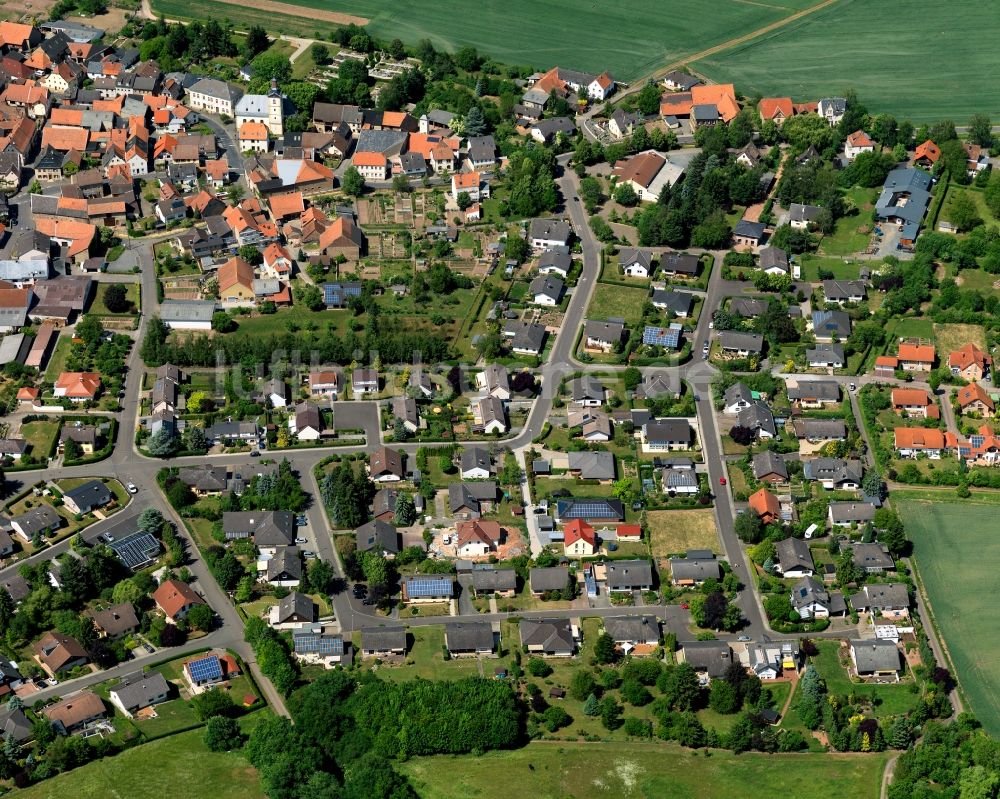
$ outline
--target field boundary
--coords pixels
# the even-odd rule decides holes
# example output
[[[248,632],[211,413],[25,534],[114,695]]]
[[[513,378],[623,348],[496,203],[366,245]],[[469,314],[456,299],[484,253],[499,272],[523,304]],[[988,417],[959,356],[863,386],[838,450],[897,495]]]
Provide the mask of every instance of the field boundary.
[[[686,55],[659,67],[651,72],[633,79],[628,90],[617,93],[613,101],[617,104],[626,96],[641,89],[648,81],[655,81],[678,67],[689,65],[724,52],[768,34],[841,1],[842,0],[823,0],[819,3],[792,13],[780,19],[742,35],[697,52]]]

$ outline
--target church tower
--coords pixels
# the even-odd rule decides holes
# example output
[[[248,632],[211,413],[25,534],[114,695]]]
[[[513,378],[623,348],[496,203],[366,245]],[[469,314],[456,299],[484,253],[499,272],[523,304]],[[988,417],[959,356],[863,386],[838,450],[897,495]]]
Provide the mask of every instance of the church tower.
[[[277,80],[272,77],[271,86],[267,95],[267,112],[268,116],[266,122],[268,128],[274,135],[279,136],[283,135],[283,98],[277,84]]]

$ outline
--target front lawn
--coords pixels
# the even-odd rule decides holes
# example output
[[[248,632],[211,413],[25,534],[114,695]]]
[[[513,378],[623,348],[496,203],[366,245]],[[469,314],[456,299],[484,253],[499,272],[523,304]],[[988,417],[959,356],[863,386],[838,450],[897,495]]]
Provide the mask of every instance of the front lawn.
[[[863,216],[859,214],[839,218],[836,222],[833,233],[823,237],[819,248],[822,254],[833,256],[846,256],[865,251],[871,235],[870,224],[865,223]]]

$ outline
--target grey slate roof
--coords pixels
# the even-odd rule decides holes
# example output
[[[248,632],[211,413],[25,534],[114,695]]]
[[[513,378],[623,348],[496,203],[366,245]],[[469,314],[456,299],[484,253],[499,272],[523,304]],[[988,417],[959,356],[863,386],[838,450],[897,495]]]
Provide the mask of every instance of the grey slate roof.
[[[606,582],[609,590],[631,590],[653,586],[653,569],[651,563],[645,560],[617,560],[606,562]]]
[[[396,528],[389,523],[376,519],[357,528],[356,533],[357,549],[361,551],[367,551],[374,548],[391,553],[399,553],[399,536]]]
[[[130,711],[149,706],[157,698],[169,693],[170,686],[161,672],[140,670],[124,676],[119,684],[111,688],[110,692],[116,695],[123,706]]]
[[[684,658],[684,662],[689,663],[696,671],[707,673],[710,678],[722,677],[732,662],[732,652],[727,641],[690,641],[681,643],[681,648]]]
[[[624,331],[624,323],[619,321],[587,320],[585,324],[584,333],[585,338],[592,339],[596,341],[605,342],[613,345],[618,343],[621,339]]]
[[[875,507],[869,503],[844,501],[845,502],[831,502],[829,506],[829,513],[834,523],[841,523],[856,522],[860,524],[871,521],[874,517],[875,511]]]
[[[808,543],[801,539],[790,537],[779,541],[775,545],[775,551],[777,560],[782,572],[797,570],[802,571],[814,571],[814,564]]]
[[[294,514],[288,511],[265,511],[260,510],[247,512],[223,512],[223,529],[228,537],[237,537],[248,532],[257,546],[278,546],[289,545],[294,542]]]
[[[718,560],[711,558],[696,558],[687,557],[683,558],[671,558],[669,562],[673,581],[678,582],[687,581],[702,582],[707,579],[718,579],[720,574],[720,566]]]
[[[532,592],[541,592],[565,589],[569,582],[569,569],[563,565],[554,567],[532,568],[529,573],[529,581]]]
[[[740,403],[749,404],[753,402],[753,395],[750,389],[742,382],[737,382],[728,388],[723,395],[724,405],[728,407]]]
[[[900,652],[896,644],[892,641],[881,639],[866,639],[864,640],[852,640],[850,644],[856,667],[860,674],[889,671],[899,671],[901,667],[900,662]]]
[[[380,627],[362,629],[362,648],[366,651],[388,651],[401,650],[406,651],[406,630],[402,627]]]
[[[736,331],[727,330],[720,333],[720,342],[723,350],[744,351],[759,353],[763,350],[763,335],[755,333],[747,333]]]
[[[846,426],[844,421],[839,419],[796,419],[793,423],[794,431],[797,437],[811,439],[823,439],[838,440],[846,437]]]
[[[793,586],[790,600],[793,607],[796,611],[815,603],[830,610],[831,598],[829,593],[821,583],[813,577],[807,576],[797,581]]]
[[[813,400],[836,401],[840,399],[840,388],[837,382],[832,380],[798,380],[787,386],[787,395],[790,400]]]
[[[486,649],[493,650],[495,639],[491,624],[487,622],[460,622],[445,624],[445,639],[449,651],[481,651]]]
[[[277,603],[278,610],[277,619],[278,623],[283,623],[294,617],[298,617],[311,622],[316,618],[317,607],[315,602],[307,595],[297,591],[292,591]]]
[[[477,569],[472,570],[470,577],[471,584],[477,593],[489,593],[515,590],[516,586],[517,574],[514,569]]]
[[[905,585],[898,583],[869,583],[857,593],[851,596],[851,603],[855,610],[873,610],[880,611],[884,609],[903,608],[908,608],[910,603],[908,589]]]
[[[568,468],[572,471],[579,470],[581,479],[613,480],[616,474],[614,454],[610,452],[600,451],[580,451],[568,453]]]
[[[575,642],[568,619],[522,619],[519,625],[520,638],[523,645],[530,646],[540,646],[543,652],[557,654],[572,654],[575,649]]]
[[[854,564],[865,571],[886,571],[895,569],[894,561],[885,545],[877,543],[868,543],[860,542],[852,545]]]
[[[488,472],[492,472],[492,462],[489,450],[484,447],[474,446],[468,446],[462,453],[460,463],[460,468],[463,473],[476,468],[482,468]]]
[[[637,616],[607,617],[603,621],[605,631],[617,644],[628,643],[632,644],[641,643],[652,643],[660,641],[660,623],[656,617],[648,615]]]
[[[806,352],[807,363],[812,364],[846,364],[844,348],[842,344],[835,343],[833,344],[820,344]]]
[[[851,482],[860,483],[862,478],[862,466],[860,460],[849,460],[838,458],[830,458],[822,457],[803,461],[803,476],[809,480],[832,481],[836,483]]]
[[[769,407],[762,401],[756,400],[748,407],[738,412],[737,423],[741,426],[767,433],[773,437],[776,433],[774,417]]]
[[[765,475],[774,474],[784,480],[788,480],[788,474],[787,467],[784,460],[780,455],[769,450],[764,450],[754,455],[752,462],[752,468],[754,476],[758,480]]]

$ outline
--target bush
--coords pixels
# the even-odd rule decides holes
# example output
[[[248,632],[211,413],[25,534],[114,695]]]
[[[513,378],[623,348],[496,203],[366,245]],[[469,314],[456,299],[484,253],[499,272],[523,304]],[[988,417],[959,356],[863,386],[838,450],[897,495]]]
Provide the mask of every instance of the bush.
[[[527,670],[533,677],[543,678],[549,676],[553,670],[551,666],[544,660],[540,658],[532,658],[528,661]]]

